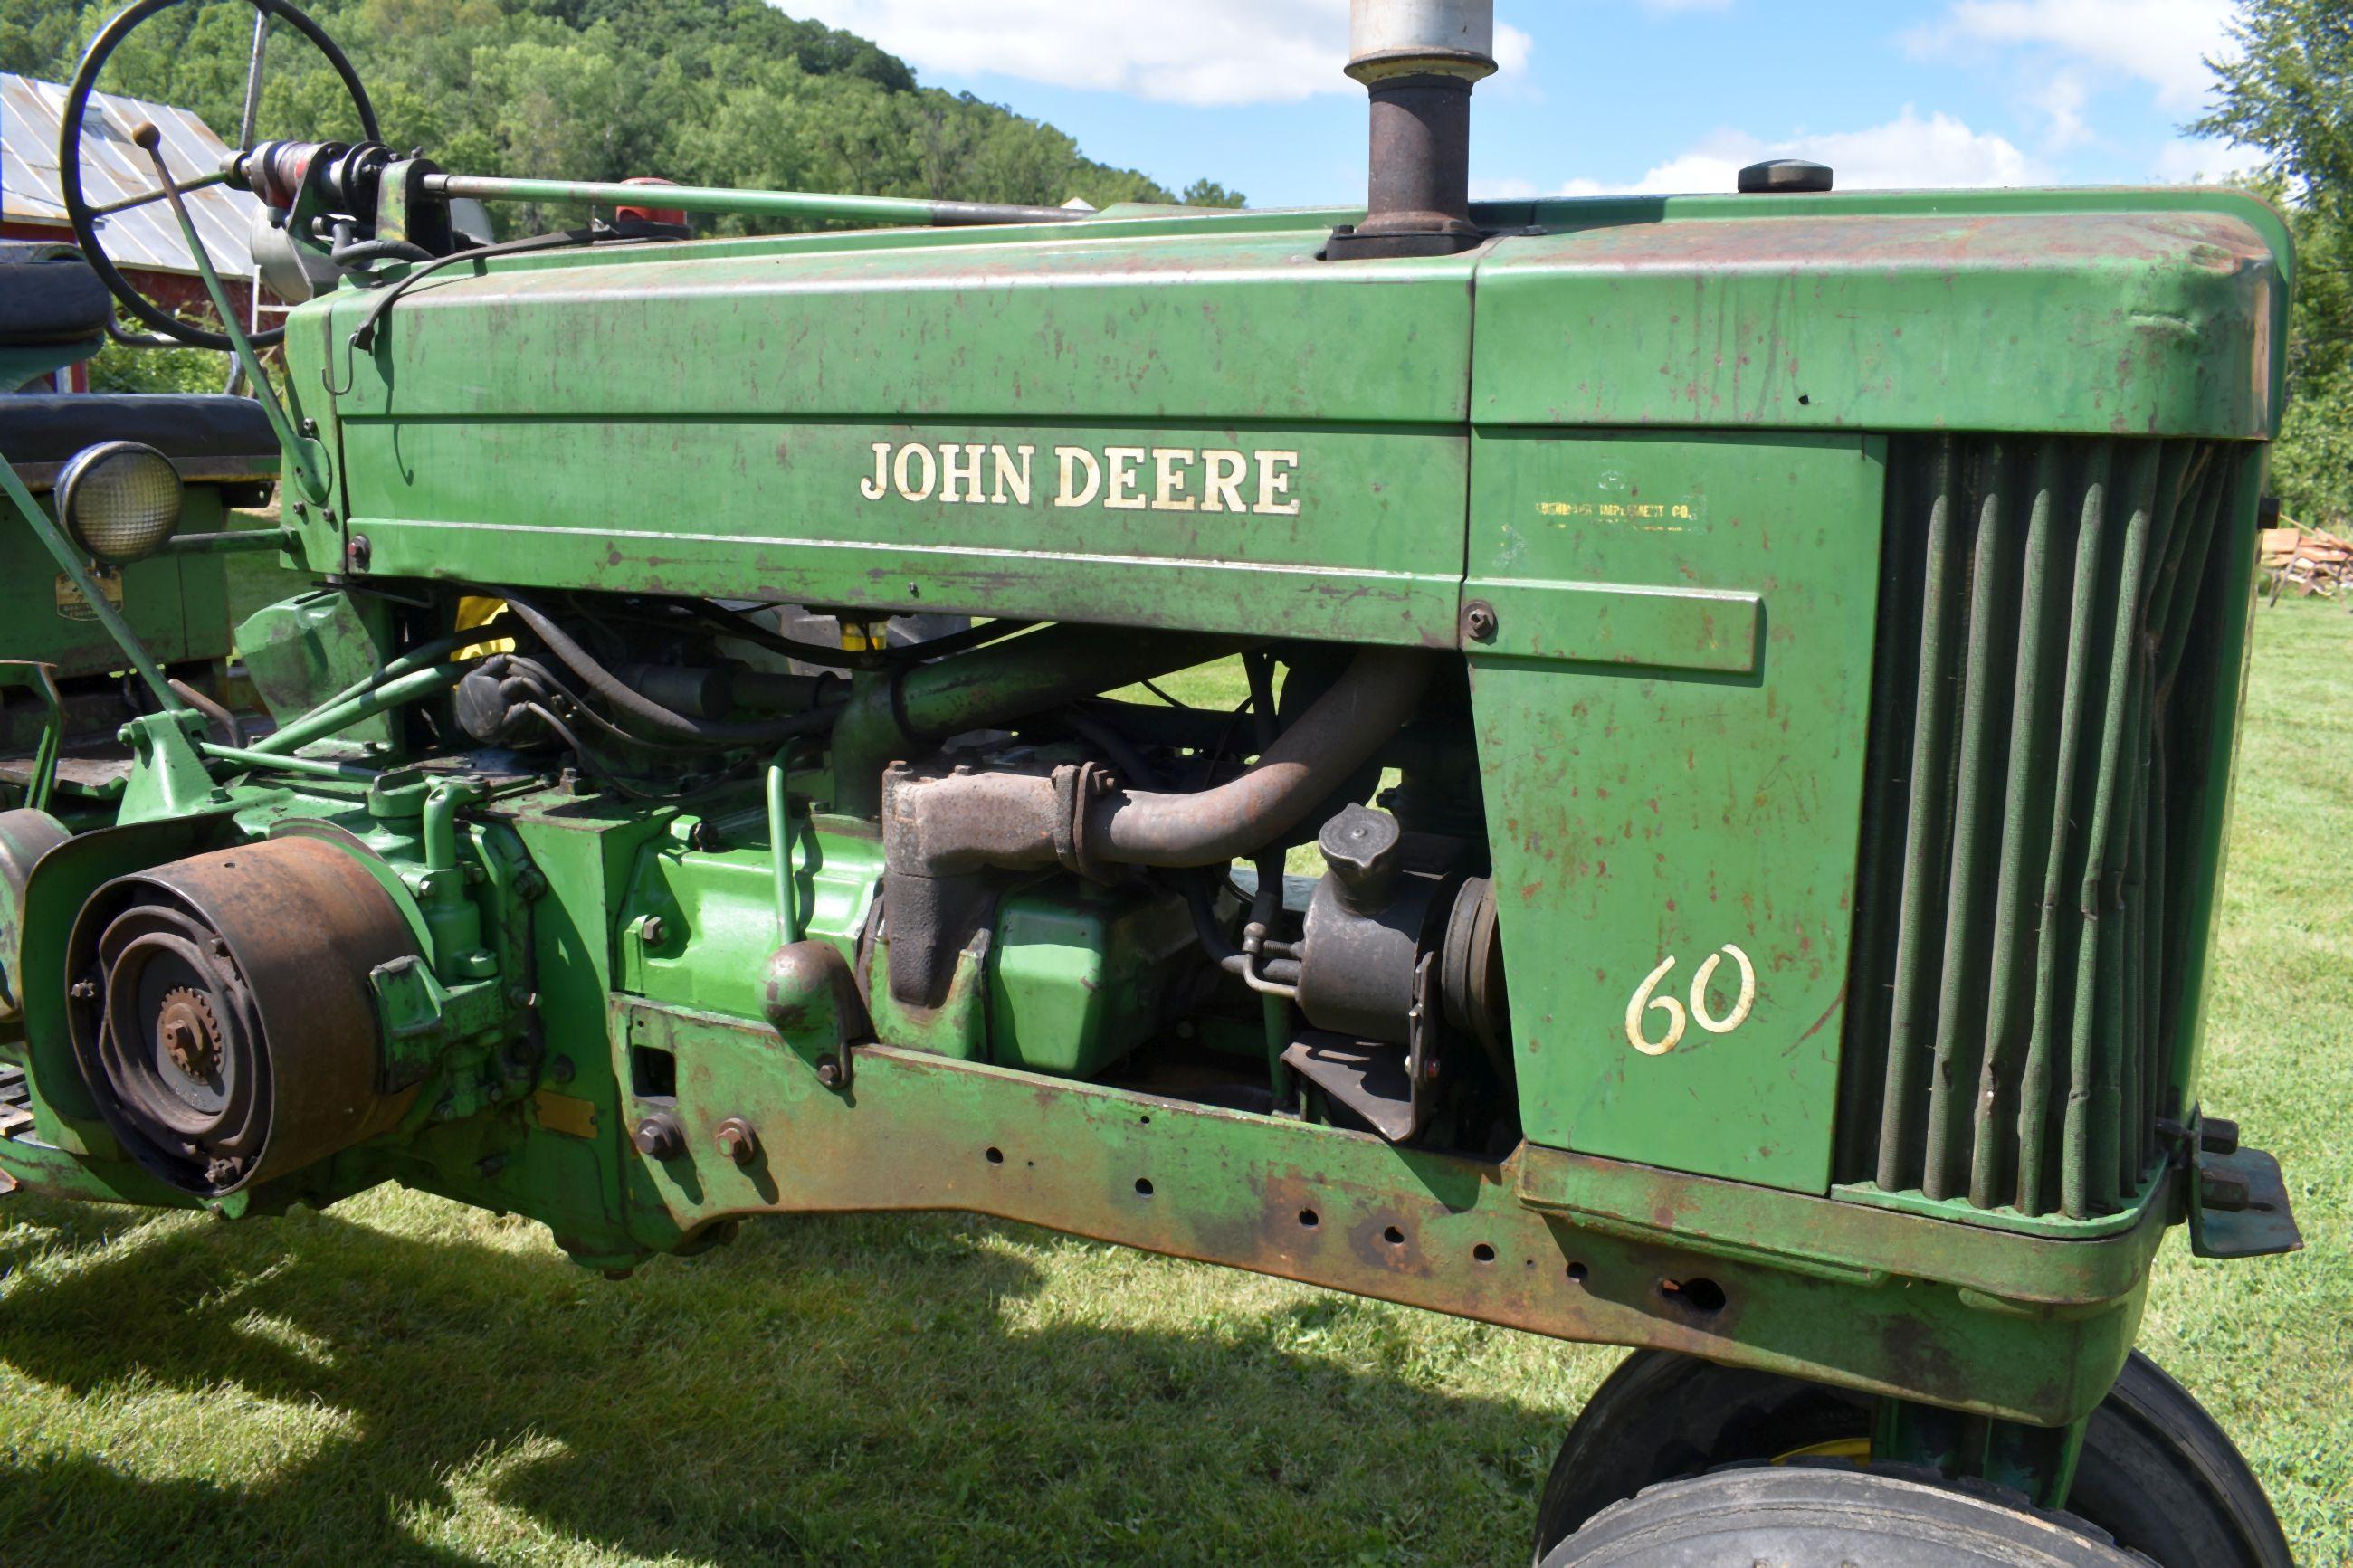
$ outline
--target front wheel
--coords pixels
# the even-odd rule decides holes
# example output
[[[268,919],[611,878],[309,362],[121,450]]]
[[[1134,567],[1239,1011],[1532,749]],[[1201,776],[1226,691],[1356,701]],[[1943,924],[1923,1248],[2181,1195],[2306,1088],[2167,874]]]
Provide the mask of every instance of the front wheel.
[[[1868,1463],[1873,1405],[1864,1395],[1761,1372],[1730,1368],[1667,1352],[1641,1351],[1630,1355],[1596,1392],[1562,1445],[1539,1504],[1536,1559],[1609,1505],[1664,1481],[1697,1475],[1724,1465],[1783,1459],[1796,1454],[1830,1455]],[[2289,1548],[2260,1482],[2214,1419],[2154,1362],[2136,1352],[2090,1422],[2066,1508],[2164,1568],[2294,1568]]]
[[[1773,1568],[2147,1568],[2146,1560],[2118,1549],[2077,1520],[2019,1506],[1990,1493],[1900,1474],[1807,1465],[1767,1465],[1663,1483],[1607,1508],[1544,1557],[1540,1568],[1711,1568],[1717,1564],[1771,1564]]]

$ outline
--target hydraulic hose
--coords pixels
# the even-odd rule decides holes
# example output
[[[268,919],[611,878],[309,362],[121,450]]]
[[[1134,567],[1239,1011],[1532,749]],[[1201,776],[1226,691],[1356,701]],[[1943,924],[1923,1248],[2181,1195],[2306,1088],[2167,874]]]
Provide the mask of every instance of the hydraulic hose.
[[[622,681],[596,659],[550,617],[510,588],[493,590],[551,653],[594,692],[632,719],[664,734],[717,746],[775,745],[789,738],[820,730],[831,723],[839,709],[815,709],[781,719],[748,723],[693,719],[670,710]]]

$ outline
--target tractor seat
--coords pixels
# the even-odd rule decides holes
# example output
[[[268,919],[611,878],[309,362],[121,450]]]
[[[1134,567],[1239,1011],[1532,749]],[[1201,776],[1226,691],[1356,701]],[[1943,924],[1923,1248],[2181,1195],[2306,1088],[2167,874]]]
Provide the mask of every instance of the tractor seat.
[[[110,316],[111,300],[106,289],[80,253],[70,246],[48,242],[0,242],[0,348],[24,348],[79,342],[101,337]]]
[[[48,489],[66,462],[85,447],[110,440],[134,440],[153,447],[174,460],[185,481],[238,482],[276,478],[281,462],[278,442],[261,405],[250,398],[222,395],[26,394],[0,396],[0,458],[10,462],[29,489]]]

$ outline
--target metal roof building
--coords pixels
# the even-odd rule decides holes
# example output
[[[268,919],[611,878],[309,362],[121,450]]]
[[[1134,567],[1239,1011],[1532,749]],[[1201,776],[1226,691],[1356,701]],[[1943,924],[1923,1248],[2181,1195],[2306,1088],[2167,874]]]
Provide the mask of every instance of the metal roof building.
[[[57,84],[0,72],[0,232],[13,237],[72,239],[58,179],[58,143],[66,89]],[[151,121],[163,132],[164,154],[174,175],[181,181],[216,170],[229,151],[219,135],[188,110],[103,93],[94,95],[82,133],[84,195],[99,206],[156,188],[153,170],[130,136],[141,121]],[[99,231],[109,254],[126,273],[168,274],[193,279],[197,272],[168,205],[160,201],[100,219]],[[225,279],[248,280],[254,273],[248,237],[262,204],[249,194],[216,185],[193,193],[185,199],[209,256]]]

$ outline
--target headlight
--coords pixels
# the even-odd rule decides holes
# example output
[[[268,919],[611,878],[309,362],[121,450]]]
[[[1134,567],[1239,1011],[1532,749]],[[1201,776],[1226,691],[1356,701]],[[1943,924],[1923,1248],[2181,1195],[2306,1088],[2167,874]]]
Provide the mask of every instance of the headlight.
[[[60,520],[69,533],[93,559],[112,565],[127,564],[153,553],[172,536],[181,519],[185,489],[172,460],[152,447],[131,441],[112,441],[88,447],[70,460],[56,486]]]

